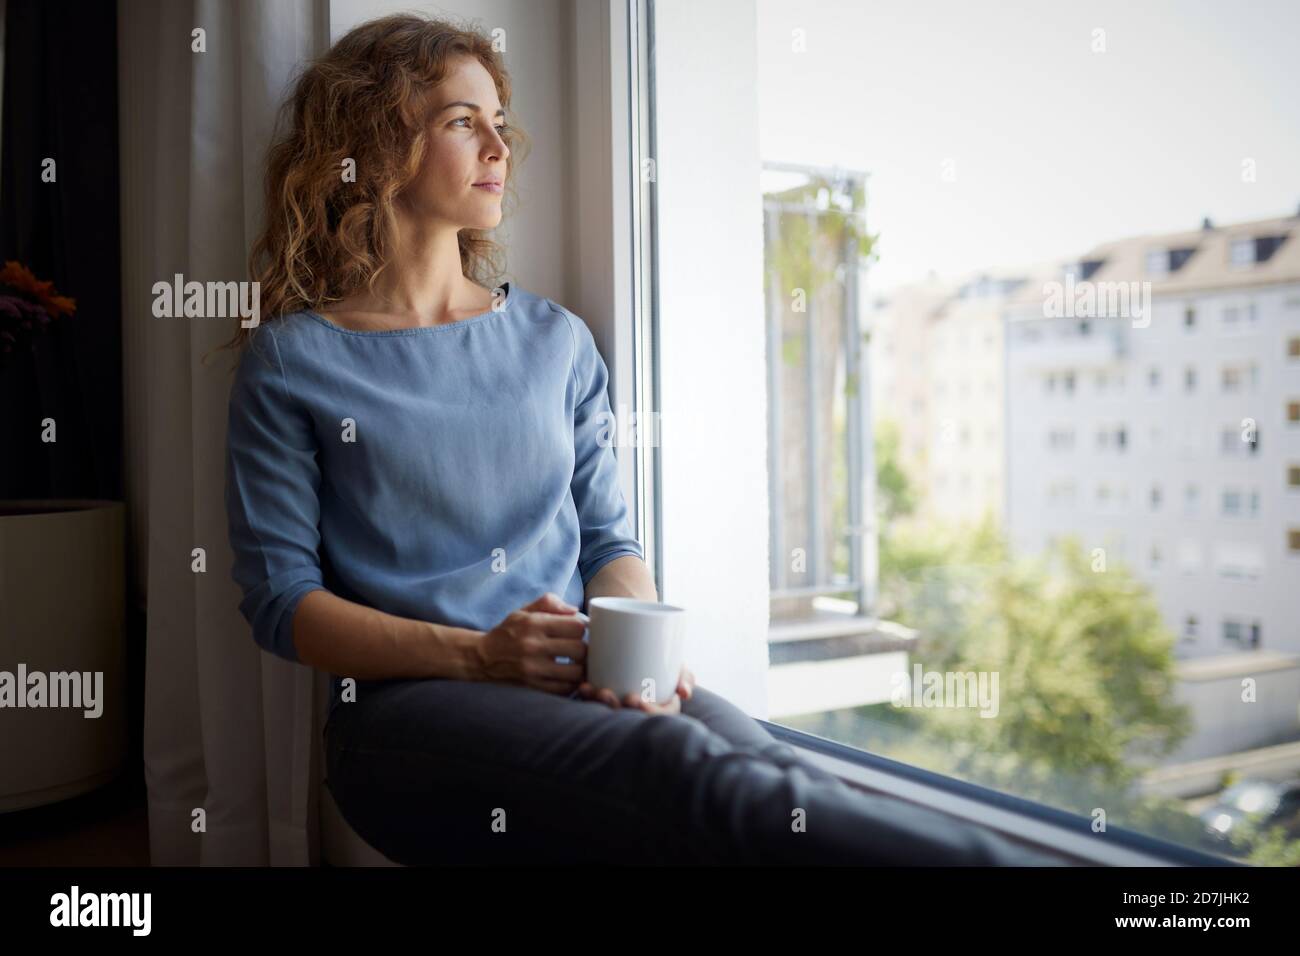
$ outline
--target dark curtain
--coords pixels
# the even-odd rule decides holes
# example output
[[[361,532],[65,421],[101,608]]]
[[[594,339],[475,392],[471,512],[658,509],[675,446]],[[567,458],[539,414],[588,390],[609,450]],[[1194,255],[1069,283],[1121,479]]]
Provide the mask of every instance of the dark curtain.
[[[8,0],[6,9],[2,133],[0,141],[0,261],[20,260],[41,280],[52,280],[60,294],[76,299],[76,314],[57,318],[36,341],[36,353],[16,353],[0,367],[0,498],[123,498],[123,406],[122,393],[116,10],[115,3],[66,0]],[[57,182],[41,181],[42,163],[46,157],[56,160]],[[55,419],[57,442],[42,442],[42,419]]]

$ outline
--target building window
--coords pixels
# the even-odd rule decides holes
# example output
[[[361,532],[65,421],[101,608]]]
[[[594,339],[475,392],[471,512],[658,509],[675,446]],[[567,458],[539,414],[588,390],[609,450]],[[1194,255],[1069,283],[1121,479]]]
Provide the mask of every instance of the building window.
[[[1164,275],[1168,273],[1169,269],[1169,250],[1161,249],[1147,251],[1146,258],[1146,273],[1153,275]]]
[[[1258,366],[1252,362],[1244,365],[1232,365],[1224,366],[1221,371],[1221,383],[1223,392],[1238,392],[1248,385],[1252,390],[1258,386]]]
[[[1300,400],[1290,400],[1287,404],[1287,411],[1286,415],[1288,424],[1300,424]]]
[[[1288,466],[1288,485],[1292,488],[1300,488],[1300,465],[1293,464]]]
[[[1150,504],[1151,511],[1159,511],[1162,500],[1162,492],[1160,486],[1153,486],[1150,490],[1150,494],[1149,498]]]
[[[1223,623],[1223,637],[1225,641],[1236,644],[1246,649],[1254,649],[1259,647],[1261,639],[1261,624],[1256,620],[1248,621],[1236,618],[1224,618]]]
[[[1184,317],[1184,326],[1186,330],[1190,330],[1194,329],[1196,322],[1196,311],[1194,307],[1189,306],[1185,308]]]
[[[1223,313],[1223,322],[1227,325],[1235,325],[1239,318],[1239,310],[1236,306],[1226,307]]]
[[[1288,530],[1288,548],[1291,554],[1300,554],[1300,528],[1293,527]]]
[[[1195,640],[1198,635],[1198,619],[1196,615],[1187,615],[1184,622],[1183,637],[1187,640]]]
[[[1292,336],[1288,339],[1287,354],[1288,358],[1292,360],[1300,359],[1300,336]]]
[[[1185,487],[1184,496],[1184,510],[1186,514],[1194,514],[1196,510],[1199,494],[1197,486],[1189,484]]]
[[[1252,265],[1256,262],[1256,249],[1254,237],[1233,239],[1230,244],[1230,264],[1236,267],[1242,267]]]
[[[1234,489],[1230,489],[1223,492],[1222,503],[1223,514],[1231,516],[1240,514],[1241,510],[1241,493]]]
[[[1185,369],[1184,380],[1185,390],[1190,392],[1195,390],[1196,386],[1196,369],[1190,366]]]
[[[1153,390],[1159,389],[1161,376],[1159,367],[1151,367],[1148,371],[1148,381],[1149,387]]]
[[[1160,568],[1162,561],[1162,553],[1158,544],[1152,544],[1149,554],[1149,565],[1152,570],[1156,570]]]
[[[1073,394],[1075,389],[1075,375],[1073,371],[1064,373],[1063,382],[1064,391],[1070,394]]]

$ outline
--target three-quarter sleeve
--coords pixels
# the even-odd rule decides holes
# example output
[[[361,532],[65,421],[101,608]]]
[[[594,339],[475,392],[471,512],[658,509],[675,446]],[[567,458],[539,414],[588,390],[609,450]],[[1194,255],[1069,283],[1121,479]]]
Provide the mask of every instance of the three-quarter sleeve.
[[[607,392],[608,374],[606,365],[585,322],[564,309],[574,336],[573,371],[576,389],[574,428],[575,461],[571,489],[579,520],[581,543],[578,567],[584,586],[608,562],[624,554],[644,558],[643,549],[632,533],[627,507],[618,480],[618,464],[612,445],[619,432],[611,414]]]
[[[232,576],[244,594],[239,609],[252,628],[253,639],[264,649],[291,662],[299,662],[292,635],[292,615],[303,595],[323,587],[319,553],[320,478],[315,437],[308,414],[293,400],[273,330],[265,325],[257,329],[241,357],[230,394],[228,423],[225,490],[229,538],[234,557]]]

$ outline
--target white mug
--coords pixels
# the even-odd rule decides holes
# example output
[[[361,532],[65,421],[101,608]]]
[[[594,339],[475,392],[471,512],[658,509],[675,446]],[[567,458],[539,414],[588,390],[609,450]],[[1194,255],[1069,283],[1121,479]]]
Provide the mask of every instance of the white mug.
[[[685,610],[666,604],[621,597],[600,596],[589,600],[590,616],[579,611],[576,615],[589,625],[583,639],[587,642],[587,680],[596,690],[611,689],[621,702],[630,693],[653,703],[666,703],[675,694],[683,663],[685,628]]]

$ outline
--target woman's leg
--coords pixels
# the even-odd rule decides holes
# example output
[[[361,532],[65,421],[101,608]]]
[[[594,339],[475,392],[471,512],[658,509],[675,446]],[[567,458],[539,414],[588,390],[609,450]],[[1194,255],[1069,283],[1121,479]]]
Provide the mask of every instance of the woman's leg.
[[[360,683],[357,702],[338,705],[326,730],[328,783],[343,814],[362,837],[391,858],[402,863],[591,862],[640,863],[971,864],[1038,864],[1055,861],[1018,851],[1013,844],[934,812],[886,797],[863,793],[757,739],[741,747],[690,715],[650,715],[512,685],[434,679]],[[702,714],[718,713],[717,702],[701,696]]]
[[[705,724],[711,730],[725,738],[738,748],[763,749],[778,742],[751,717],[730,701],[716,693],[698,685],[693,688],[691,697],[682,703],[682,713]]]

